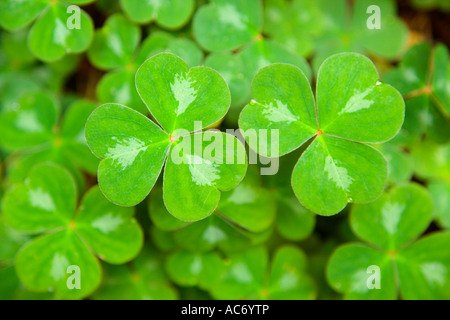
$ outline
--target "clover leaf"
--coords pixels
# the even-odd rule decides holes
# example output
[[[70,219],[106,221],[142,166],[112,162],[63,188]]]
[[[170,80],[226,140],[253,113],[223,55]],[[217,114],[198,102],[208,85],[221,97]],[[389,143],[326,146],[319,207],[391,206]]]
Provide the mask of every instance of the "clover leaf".
[[[167,29],[178,29],[185,25],[189,20],[194,10],[195,6],[194,0],[163,0],[165,1],[157,0],[120,0],[120,5],[127,16],[133,21],[142,24],[146,24],[155,21],[160,26]]]
[[[450,181],[445,182],[434,182],[429,185],[429,189],[434,201],[435,211],[435,217],[437,221],[441,227],[446,229],[450,229],[450,204],[448,200],[450,197]]]
[[[262,247],[258,247],[250,249],[242,253],[231,254],[227,257],[229,261],[226,271],[217,284],[212,287],[210,292],[215,299],[267,299],[296,300],[313,299],[315,296],[315,290],[314,285],[311,279],[306,273],[307,260],[305,254],[297,247],[287,245],[278,249],[275,254],[270,265],[267,250]]]
[[[89,295],[98,285],[101,278],[101,267],[93,253],[103,260],[115,264],[123,263],[135,257],[141,248],[143,240],[142,232],[137,222],[132,218],[133,210],[113,205],[105,199],[97,187],[92,188],[86,193],[77,209],[77,191],[74,179],[67,170],[54,164],[47,163],[34,166],[24,183],[17,184],[7,191],[4,200],[4,213],[6,222],[15,229],[32,234],[42,234],[23,246],[15,257],[15,265],[18,276],[22,283],[33,291],[45,291],[51,288],[61,297],[72,298],[79,298]],[[68,266],[77,266],[80,271],[80,290],[71,290],[66,283],[70,275],[67,271]]]
[[[98,160],[93,156],[88,147],[84,135],[84,128],[86,119],[95,107],[92,102],[85,100],[74,101],[65,112],[63,117],[60,116],[61,108],[49,94],[39,92],[24,94],[12,110],[7,110],[0,114],[0,146],[9,151],[15,151],[19,153],[19,158],[8,167],[8,176],[10,184],[21,181],[27,176],[29,171],[35,164],[45,161],[52,161],[64,166],[76,177],[78,185],[83,188],[84,182],[79,169],[83,169],[95,175],[98,164]]]
[[[201,50],[189,39],[175,38],[170,34],[158,31],[154,32],[140,44],[141,33],[139,28],[120,14],[116,14],[109,17],[106,21],[103,27],[96,32],[93,43],[88,52],[88,57],[92,64],[101,69],[110,71],[100,79],[97,89],[97,96],[101,103],[106,103],[113,102],[127,105],[144,114],[149,113],[136,90],[135,75],[139,65],[143,63],[146,59],[158,53],[165,52],[171,52],[180,56],[187,61],[190,66],[195,66],[200,64],[203,57]]]
[[[331,257],[327,271],[327,277],[330,284],[335,290],[345,294],[345,298],[352,299],[396,299],[398,288],[403,299],[449,299],[450,280],[448,269],[450,258],[447,248],[450,242],[450,234],[443,232],[432,233],[421,239],[415,241],[427,228],[432,219],[433,205],[429,192],[423,187],[413,183],[392,188],[389,192],[370,204],[355,205],[351,213],[350,220],[353,231],[362,240],[371,244],[346,244],[338,248]],[[369,279],[374,269],[367,270],[374,267],[379,268],[380,276],[380,283]],[[377,289],[370,289],[369,284],[378,285]],[[394,280],[397,276],[399,281]]]
[[[177,293],[168,281],[167,277],[164,272],[160,255],[153,249],[149,247],[145,247],[139,255],[139,256],[126,265],[107,265],[104,280],[98,290],[94,293],[93,298],[97,300],[172,300],[177,298]]]
[[[73,4],[80,5],[92,2],[92,0],[71,1],[29,0],[20,1],[12,0],[5,0],[0,3],[0,25],[9,30],[14,30],[19,29],[30,23],[36,19],[28,35],[28,44],[31,51],[36,57],[44,61],[52,61],[57,60],[69,53],[79,53],[85,51],[90,44],[93,34],[93,22],[87,13],[80,9],[79,20],[79,25],[74,27],[69,25],[73,13],[68,5]]]
[[[144,116],[124,106],[115,104],[106,104],[94,110],[86,124],[86,138],[93,153],[102,159],[98,172],[99,186],[107,197],[113,202],[121,205],[132,206],[142,201],[151,190],[166,161],[163,181],[164,201],[169,211],[179,219],[191,221],[204,218],[212,213],[219,202],[220,191],[230,190],[238,184],[245,174],[246,168],[246,157],[244,148],[234,136],[214,131],[198,131],[215,123],[226,114],[230,103],[230,95],[227,85],[221,76],[212,69],[204,67],[189,68],[181,59],[172,54],[162,53],[147,60],[139,69],[136,75],[136,87],[141,97],[160,127]]]
[[[348,8],[348,2],[344,0],[336,0],[331,3],[326,0],[319,0],[317,1],[323,16],[323,21],[325,25],[324,30],[315,42],[315,48],[316,54],[313,61],[313,69],[317,71],[322,62],[330,55],[342,52],[350,51],[365,54],[373,54],[386,59],[395,59],[405,49],[408,38],[408,29],[403,21],[396,16],[396,4],[394,0],[358,0],[354,2],[353,8]],[[379,27],[369,28],[370,18],[374,13],[368,13],[368,9],[372,6],[378,6],[380,14],[379,17],[380,22]],[[351,18],[347,15],[351,11]]]
[[[372,201],[380,195],[383,189],[387,174],[386,162],[381,153],[365,143],[375,143],[387,141],[396,135],[403,122],[404,112],[404,103],[400,94],[392,87],[378,81],[379,77],[376,68],[368,58],[355,53],[336,54],[327,59],[320,68],[316,88],[316,104],[309,83],[304,73],[295,66],[284,64],[274,64],[260,70],[253,80],[252,87],[252,101],[243,110],[239,119],[239,126],[251,148],[265,157],[277,157],[289,153],[303,145],[307,147],[301,156],[294,169],[291,182],[295,195],[306,208],[322,215],[330,215],[340,212],[349,202],[360,203]],[[246,131],[268,129],[267,139],[253,139]],[[272,141],[272,135],[279,140]]]
[[[425,133],[431,139],[439,143],[445,143],[450,141],[450,95],[447,88],[450,82],[450,77],[449,56],[448,49],[442,43],[433,48],[429,43],[420,43],[410,49],[405,55],[399,66],[384,76],[384,81],[393,85],[403,94],[406,101],[406,111],[405,124],[402,130],[402,143],[408,145],[414,145],[419,139],[421,134]]]
[[[261,33],[263,16],[262,9],[262,5],[260,0],[249,0],[245,1],[235,0],[212,0],[211,2],[200,7],[195,14],[193,21],[193,34],[198,43],[207,51],[224,51],[236,49],[250,42]]]

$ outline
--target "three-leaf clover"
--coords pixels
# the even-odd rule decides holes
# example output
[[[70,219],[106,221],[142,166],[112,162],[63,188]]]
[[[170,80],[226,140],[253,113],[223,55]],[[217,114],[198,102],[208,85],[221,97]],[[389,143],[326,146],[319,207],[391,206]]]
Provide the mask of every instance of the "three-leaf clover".
[[[298,161],[293,171],[291,182],[296,196],[303,205],[314,212],[324,215],[334,214],[342,210],[348,202],[361,203],[372,201],[380,195],[383,189],[387,175],[387,166],[382,154],[365,143],[377,143],[389,140],[398,132],[403,122],[404,114],[404,102],[401,95],[391,86],[381,83],[375,66],[367,57],[354,53],[344,53],[332,56],[323,63],[319,71],[316,90],[316,103],[309,83],[304,73],[295,66],[284,64],[275,64],[261,69],[255,77],[252,84],[252,101],[243,110],[239,119],[239,126],[251,148],[265,157],[277,157],[289,153],[303,145],[307,147]],[[268,130],[267,139],[253,139],[248,132],[261,129]]]
[[[99,160],[93,156],[88,147],[84,135],[84,128],[86,120],[95,107],[95,103],[85,100],[74,101],[65,112],[61,118],[61,106],[48,94],[40,92],[26,94],[18,101],[13,108],[0,114],[0,146],[9,151],[16,151],[19,155],[18,160],[12,162],[8,170],[8,177],[11,183],[22,181],[27,175],[30,169],[37,163],[45,161],[52,161],[64,166],[75,176],[78,184],[83,189],[84,181],[78,169],[83,169],[95,175]]]
[[[42,234],[23,246],[15,256],[15,267],[19,278],[24,285],[34,291],[43,292],[52,288],[59,296],[69,298],[80,298],[88,295],[97,287],[101,279],[101,266],[95,255],[108,263],[119,264],[129,261],[137,255],[143,243],[143,232],[133,217],[133,209],[113,205],[102,195],[98,187],[93,187],[85,194],[77,208],[77,190],[74,179],[67,170],[54,164],[46,163],[37,165],[33,168],[24,183],[16,184],[6,192],[3,204],[5,219],[8,224],[15,229],[32,234]],[[80,289],[71,290],[67,283],[75,280],[69,278],[74,270],[78,270]]]
[[[133,21],[141,24],[145,24],[154,21],[160,26],[167,29],[177,29],[185,25],[189,20],[194,10],[195,6],[194,0],[120,0],[120,3],[126,15]]]
[[[450,83],[450,70],[449,55],[447,47],[443,44],[439,44],[434,48],[428,43],[420,43],[409,50],[406,54],[398,67],[385,75],[384,81],[393,85],[403,94],[406,101],[406,112],[405,123],[399,136],[404,144],[409,145],[414,145],[420,138],[423,133],[433,140],[439,143],[444,143],[450,141],[450,93],[447,91]]]
[[[397,299],[398,291],[403,299],[449,299],[450,295],[450,255],[448,249],[450,242],[450,233],[438,232],[430,234],[416,241],[416,238],[426,230],[432,219],[433,203],[428,191],[419,185],[411,183],[393,188],[389,192],[370,204],[354,205],[350,218],[352,229],[359,238],[369,244],[356,243],[343,245],[336,250],[330,259],[327,271],[327,277],[330,284],[334,289],[344,294],[347,299]]]
[[[78,7],[69,5],[83,5],[91,2],[94,0],[74,0],[62,1],[58,0],[54,1],[50,0],[4,0],[0,2],[0,25],[9,30],[14,30],[19,29],[30,23],[36,19],[28,35],[28,45],[32,53],[41,60],[48,61],[52,61],[57,60],[69,53],[79,53],[85,51],[90,44],[93,34],[93,23],[89,15]]]
[[[262,26],[263,15],[262,10],[262,5],[260,0],[248,0],[244,1],[238,0],[213,0],[198,9],[193,20],[193,33],[196,40],[202,47],[208,51],[224,51],[237,49],[250,42],[257,37],[260,33]]]
[[[230,92],[223,78],[215,71],[206,67],[195,67],[190,69],[180,58],[168,53],[161,53],[147,60],[138,70],[136,76],[136,87],[142,99],[161,127],[138,112],[118,104],[105,104],[96,109],[91,115],[86,124],[86,137],[89,145],[94,154],[102,159],[98,172],[98,179],[100,187],[109,200],[120,205],[132,206],[142,201],[152,189],[165,163],[163,182],[164,201],[169,211],[178,218],[190,221],[202,219],[211,214],[219,202],[220,192],[232,189],[242,180],[246,171],[246,158],[244,146],[233,136],[215,131],[200,131],[224,117],[230,105]]]

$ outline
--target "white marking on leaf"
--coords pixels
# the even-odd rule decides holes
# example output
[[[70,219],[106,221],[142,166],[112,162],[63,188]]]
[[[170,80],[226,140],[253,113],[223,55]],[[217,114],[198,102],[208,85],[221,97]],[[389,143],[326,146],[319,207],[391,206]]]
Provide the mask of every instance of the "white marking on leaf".
[[[239,282],[244,284],[246,283],[250,283],[253,279],[252,273],[251,273],[247,265],[241,262],[240,262],[232,266],[231,272],[235,279]]]
[[[365,98],[371,93],[373,89],[369,88],[364,91],[356,94],[356,90],[353,96],[349,99],[346,105],[338,114],[339,115],[343,114],[344,113],[353,113],[363,109],[368,109],[375,102],[372,100],[366,100]]]
[[[227,200],[236,204],[241,204],[252,203],[257,198],[257,194],[251,186],[244,185],[240,185],[234,189],[232,195]]]
[[[244,30],[246,29],[246,25],[248,21],[248,18],[241,13],[237,11],[236,7],[229,3],[228,3],[219,7],[219,21],[234,28],[238,30]]]
[[[33,207],[42,209],[46,211],[50,212],[54,211],[56,207],[54,202],[52,198],[49,193],[44,191],[40,188],[36,188],[38,189],[30,189],[29,192],[29,200],[31,204]]]
[[[350,291],[353,292],[362,293],[366,293],[369,289],[367,285],[367,274],[366,270],[360,270],[356,272],[351,276],[350,287]]]
[[[146,150],[148,146],[145,146],[144,142],[134,137],[131,137],[120,140],[115,137],[111,138],[117,141],[117,144],[112,148],[108,148],[107,158],[113,158],[113,164],[117,162],[120,166],[123,171],[131,165],[132,165],[139,153]]]
[[[333,160],[331,156],[327,156],[324,169],[328,174],[328,179],[332,181],[336,184],[336,186],[348,192],[348,187],[352,184],[353,180],[353,178],[348,175],[348,172],[346,168],[337,166],[335,161]]]
[[[102,216],[96,219],[92,222],[92,226],[97,229],[106,234],[116,230],[123,222],[123,221],[122,217],[118,216],[114,216],[111,212],[107,214]]]
[[[194,260],[190,267],[190,272],[195,275],[199,275],[203,268],[203,265],[202,260],[200,256],[195,256]]]
[[[16,127],[21,130],[30,133],[34,133],[41,132],[44,130],[44,126],[40,123],[36,113],[32,111],[24,111],[19,113],[17,118],[15,122]]]
[[[204,240],[210,243],[216,243],[226,238],[226,236],[224,232],[219,228],[213,225],[209,225],[206,229],[202,237]]]
[[[52,278],[56,281],[57,281],[63,278],[66,274],[67,267],[69,266],[69,262],[66,256],[57,252],[57,253],[54,254],[51,264],[50,274]]]
[[[189,154],[185,156],[188,160],[189,170],[191,174],[193,180],[197,185],[202,186],[206,185],[211,186],[215,180],[219,179],[221,177],[218,175],[219,171],[217,168],[217,165],[206,159],[201,158],[200,156],[194,155],[189,155]]]
[[[171,89],[174,95],[175,100],[178,102],[177,111],[177,116],[185,112],[185,111],[194,100],[196,99],[197,91],[192,87],[195,82],[188,79],[183,75],[177,74],[174,78],[174,82],[170,84]]]
[[[420,266],[422,272],[428,283],[432,286],[436,285],[441,286],[445,284],[447,277],[447,269],[445,265],[440,262],[428,262],[426,263],[422,263]]]
[[[387,202],[382,209],[382,223],[384,227],[388,233],[393,235],[394,234],[398,231],[398,226],[401,219],[401,216],[404,210],[406,205],[404,204]]]
[[[291,272],[286,272],[288,273],[284,273],[278,282],[280,286],[281,289],[286,291],[294,288],[297,286],[299,280],[297,275]]]
[[[122,56],[124,54],[123,49],[123,44],[120,38],[117,34],[112,33],[108,36],[107,40],[107,44],[110,49],[118,56]]]
[[[127,102],[131,101],[131,92],[130,88],[129,83],[125,82],[122,86],[115,91],[115,96],[118,102],[125,103],[129,103]]]
[[[420,81],[414,69],[410,68],[406,68],[404,71],[404,76],[406,81],[412,83]]]
[[[265,116],[266,119],[272,123],[275,122],[285,122],[289,123],[300,120],[299,119],[299,118],[291,113],[286,104],[285,104],[278,100],[275,100],[275,104],[272,102],[264,109],[262,111]]]
[[[53,31],[53,41],[57,44],[64,46],[66,45],[66,39],[70,32],[67,27],[65,23],[61,20],[56,18],[55,23],[55,27]]]

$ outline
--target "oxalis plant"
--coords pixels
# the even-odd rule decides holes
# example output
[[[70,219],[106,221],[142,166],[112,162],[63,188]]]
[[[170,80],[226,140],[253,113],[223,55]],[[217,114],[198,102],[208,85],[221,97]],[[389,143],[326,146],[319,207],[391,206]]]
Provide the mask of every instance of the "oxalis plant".
[[[25,181],[10,188],[6,194],[3,203],[6,221],[10,226],[27,234],[38,235],[21,247],[15,258],[15,269],[20,281],[33,291],[42,292],[52,289],[59,298],[82,298],[93,292],[100,283],[102,270],[97,257],[112,264],[121,264],[134,258],[140,251],[143,241],[142,230],[134,218],[132,209],[117,206],[106,200],[97,187],[91,188],[83,197],[78,205],[78,191],[72,175],[65,169],[54,164],[41,164],[34,167]],[[80,277],[77,281],[69,277],[77,270]],[[70,285],[78,283],[84,283],[76,290]]]
[[[400,93],[394,88],[379,81],[379,76],[375,67],[369,59],[361,55],[353,53],[344,53],[331,56],[321,65],[317,79],[315,99],[310,85],[304,73],[295,66],[284,64],[274,64],[260,70],[252,82],[252,100],[242,111],[239,118],[239,125],[249,146],[255,151],[266,157],[276,157],[285,155],[306,144],[308,145],[293,169],[291,184],[296,196],[305,207],[321,215],[330,215],[338,213],[349,203],[363,203],[373,201],[382,193],[387,175],[387,164],[382,154],[368,143],[381,143],[394,137],[401,127],[404,119],[404,102]],[[269,131],[267,140],[246,133],[253,129]]]
[[[105,104],[96,109],[89,118],[86,124],[86,138],[89,146],[95,155],[102,159],[98,171],[99,186],[107,198],[118,205],[133,206],[144,200],[153,187],[164,165],[163,184],[164,203],[171,214],[182,220],[192,221],[204,218],[211,214],[219,203],[220,191],[232,189],[243,179],[247,166],[245,150],[242,144],[233,136],[215,131],[202,131],[202,129],[212,125],[224,117],[230,105],[230,92],[224,79],[215,71],[206,67],[195,67],[190,69],[184,61],[172,54],[162,53],[151,58],[142,64],[136,74],[136,88],[143,101],[160,126],[134,110],[118,104]]]

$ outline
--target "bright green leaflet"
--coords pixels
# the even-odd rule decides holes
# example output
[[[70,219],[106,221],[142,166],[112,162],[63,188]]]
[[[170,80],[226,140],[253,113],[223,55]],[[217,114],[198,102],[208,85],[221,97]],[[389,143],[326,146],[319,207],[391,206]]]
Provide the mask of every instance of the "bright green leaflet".
[[[264,32],[270,36],[276,42],[284,45],[292,51],[297,53],[302,56],[307,56],[313,51],[314,45],[314,38],[321,34],[324,28],[324,19],[318,5],[317,1],[313,0],[292,1],[280,0],[269,0],[265,2],[264,19]]]
[[[189,20],[195,8],[195,0],[121,0],[120,1],[121,6],[128,17],[133,21],[141,24],[145,24],[154,21],[160,26],[167,29],[177,29],[185,25]]]
[[[387,143],[380,146],[380,150],[384,156],[387,161],[388,167],[388,181],[392,184],[398,184],[408,182],[411,178],[413,174],[414,169],[414,165],[413,160],[409,153],[406,152],[394,144],[392,143]]]
[[[201,121],[201,128],[208,127],[224,117],[230,107],[230,92],[224,79],[215,71],[206,67],[194,67],[190,69],[184,61],[172,54],[162,53],[147,60],[139,69],[136,74],[136,87],[142,99],[149,109],[151,113],[161,126],[168,134],[173,135],[175,130],[182,129],[192,132],[200,129],[195,127],[194,121]]]
[[[319,71],[316,92],[317,106],[306,76],[297,67],[285,64],[274,64],[260,70],[253,80],[252,87],[252,101],[243,110],[239,119],[239,126],[251,148],[263,156],[276,157],[289,153],[312,140],[296,164],[292,176],[292,187],[299,201],[308,209],[323,215],[330,215],[340,212],[349,202],[362,203],[372,201],[381,194],[387,175],[387,164],[380,152],[365,144],[387,141],[397,134],[403,122],[404,112],[404,103],[400,94],[392,87],[379,82],[377,70],[371,61],[362,55],[351,53],[345,53],[332,56],[325,61]],[[257,131],[261,129],[270,130],[267,139],[254,139],[251,134],[253,129]],[[273,135],[279,141],[272,141]]]
[[[425,231],[432,219],[433,207],[432,199],[428,191],[424,187],[412,183],[395,187],[383,195],[375,201],[368,204],[359,204],[354,206],[352,211],[350,220],[352,228],[358,237],[370,243],[386,250],[396,251],[412,241]]]
[[[137,89],[152,114],[161,125],[163,130],[147,118],[127,107],[115,104],[106,104],[96,109],[88,120],[86,127],[86,136],[92,152],[101,159],[98,176],[100,188],[111,201],[121,205],[132,206],[142,201],[151,190],[162,169],[163,164],[168,156],[164,176],[164,201],[169,211],[179,219],[192,221],[204,218],[212,213],[219,202],[220,192],[232,189],[242,180],[246,170],[246,157],[244,148],[234,136],[211,131],[189,135],[190,132],[197,131],[214,123],[224,116],[229,106],[230,94],[224,79],[214,70],[204,67],[189,68],[182,60],[172,54],[162,53],[147,60],[139,69],[136,76]]]
[[[398,68],[391,71],[385,75],[384,80],[389,83],[397,87],[404,96],[406,101],[406,113],[405,124],[402,129],[402,134],[405,138],[408,145],[414,145],[415,141],[408,136],[419,136],[425,132],[429,138],[439,143],[444,143],[450,141],[450,95],[447,88],[450,82],[449,54],[447,49],[442,43],[433,48],[429,43],[420,43],[411,48],[405,55]]]
[[[94,293],[93,298],[97,300],[172,300],[177,298],[177,293],[168,281],[167,277],[164,273],[160,255],[153,249],[146,247],[136,259],[126,265],[115,266],[113,265],[107,265],[105,272],[105,280],[97,291]]]
[[[283,246],[277,250],[270,266],[267,251],[261,247],[250,249],[242,253],[233,254],[228,257],[231,261],[227,268],[226,272],[222,277],[218,284],[213,287],[211,291],[212,296],[217,299],[271,299],[296,300],[313,299],[315,296],[315,289],[311,279],[306,273],[306,256],[300,249],[290,246]]]
[[[342,52],[354,52],[372,54],[388,59],[395,59],[406,47],[408,36],[408,30],[404,22],[396,16],[396,5],[394,0],[356,0],[352,9],[347,7],[348,2],[344,0],[336,0],[331,3],[326,0],[316,1],[320,8],[323,18],[321,19],[325,25],[324,31],[316,41],[315,44],[316,54],[313,61],[313,69],[317,71],[322,62],[330,55]],[[375,5],[379,7],[380,15],[380,28],[368,28],[367,23],[371,24],[375,12],[367,13],[368,8]],[[351,17],[347,16],[351,11]]]
[[[139,47],[140,29],[121,15],[117,14],[109,17],[102,29],[96,32],[93,44],[88,52],[88,56],[91,62],[98,68],[111,71],[102,77],[97,87],[97,96],[101,103],[108,103],[112,102],[126,105],[146,115],[148,111],[139,96],[136,90],[135,79],[135,74],[138,66],[148,58],[156,54],[163,52],[171,52],[183,58],[187,63],[191,67],[200,65],[203,58],[203,53],[193,41],[185,38],[174,38],[171,34],[159,31],[153,32],[143,42]]]
[[[10,0],[5,0],[0,3],[0,25],[9,30],[15,30],[23,27],[31,22],[37,17],[36,21],[31,28],[28,37],[28,44],[31,51],[36,57],[46,62],[58,60],[69,53],[79,53],[85,51],[90,44],[93,34],[93,23],[90,16],[80,9],[79,16],[79,26],[74,23],[74,19],[78,17],[74,11],[69,9],[69,4],[47,0],[26,0],[22,1]],[[86,1],[69,1],[69,3],[78,4],[85,4],[93,1],[90,0]]]
[[[85,120],[96,106],[92,102],[85,100],[76,101],[68,107],[60,121],[60,107],[50,95],[38,92],[24,95],[19,101],[17,107],[5,112],[0,115],[0,145],[7,150],[24,152],[8,168],[8,177],[11,183],[22,181],[26,177],[32,166],[40,162],[49,161],[57,162],[69,169],[76,178],[79,186],[83,188],[84,182],[79,171],[80,169],[95,175],[98,164],[98,160],[93,156],[88,147],[84,135]]]
[[[198,43],[207,51],[224,51],[236,49],[250,42],[259,35],[262,27],[263,14],[262,9],[262,4],[260,0],[249,0],[245,1],[235,0],[212,0],[211,2],[200,7],[195,14],[193,21],[193,34]]]
[[[201,288],[206,290],[211,289],[217,284],[220,278],[225,271],[226,267],[224,262],[217,253],[212,252],[202,253],[193,253],[185,251],[180,251],[168,256],[166,263],[166,269],[169,276],[174,282],[181,286],[198,286]]]
[[[78,209],[76,209],[77,193],[75,182],[69,172],[61,167],[53,164],[42,164],[34,167],[25,183],[15,185],[6,193],[4,201],[4,212],[7,223],[15,229],[30,233],[46,233],[29,242],[21,248],[16,257],[15,264],[19,278],[31,290],[40,292],[53,288],[59,296],[69,298],[81,298],[91,293],[99,284],[101,277],[100,264],[93,254],[110,263],[119,264],[130,260],[137,255],[142,246],[143,235],[138,223],[132,218],[133,210],[113,205],[105,199],[97,187],[90,189],[82,199]],[[81,290],[70,290],[66,284],[70,279],[71,272],[66,272],[67,268],[73,265],[80,267]]]
[[[0,216],[0,268],[14,264],[13,263],[14,257],[19,248],[26,242],[29,240],[28,235],[17,231],[8,226],[5,222],[3,217]]]
[[[450,243],[450,234],[442,232],[436,232],[414,242],[421,233],[426,230],[432,218],[433,204],[429,192],[424,188],[416,184],[408,184],[393,188],[390,192],[372,203],[364,205],[355,205],[351,215],[351,222],[352,228],[360,239],[367,241],[377,248],[370,247],[362,244],[348,244],[340,247],[335,251],[330,260],[327,271],[327,275],[329,282],[335,290],[345,294],[345,298],[356,299],[395,299],[399,288],[403,299],[449,299],[449,293],[450,279],[448,269],[450,257],[446,249]],[[369,284],[377,284],[372,276],[375,267],[380,267],[381,277],[381,287],[377,289],[370,289]],[[398,277],[399,281],[393,280],[394,274]]]

